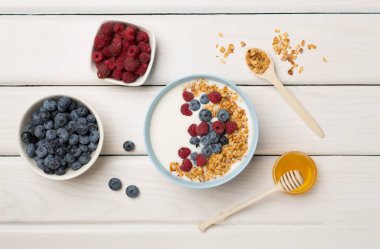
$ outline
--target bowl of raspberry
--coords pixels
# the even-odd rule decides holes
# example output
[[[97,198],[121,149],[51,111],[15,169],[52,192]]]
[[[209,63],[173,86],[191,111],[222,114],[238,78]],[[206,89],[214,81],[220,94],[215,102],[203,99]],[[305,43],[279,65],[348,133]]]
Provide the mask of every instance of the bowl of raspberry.
[[[93,107],[92,107],[84,100],[78,97],[70,95],[50,95],[36,101],[28,108],[22,117],[19,126],[18,137],[18,141],[20,156],[29,167],[39,175],[52,180],[67,180],[81,175],[91,167],[97,159],[103,146],[104,136],[103,126],[99,116]]]
[[[146,117],[144,130],[146,147],[151,160],[158,170],[169,179],[178,184],[192,188],[209,188],[221,185],[233,179],[247,167],[256,149],[259,135],[259,127],[257,117],[253,105],[250,100],[241,89],[231,82],[216,76],[208,75],[194,75],[177,80],[167,86],[156,96],[148,110]]]
[[[132,23],[117,21],[106,21],[101,24],[94,39],[91,55],[91,69],[99,78],[111,83],[124,86],[138,86],[143,84],[146,80],[151,70],[154,61],[156,42],[154,32],[146,28]]]

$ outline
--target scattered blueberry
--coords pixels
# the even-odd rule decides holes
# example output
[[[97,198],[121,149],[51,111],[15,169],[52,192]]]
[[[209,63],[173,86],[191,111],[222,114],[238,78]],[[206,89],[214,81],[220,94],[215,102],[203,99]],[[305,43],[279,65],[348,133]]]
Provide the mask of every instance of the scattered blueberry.
[[[124,150],[129,152],[130,151],[134,150],[135,146],[135,144],[131,141],[127,140],[129,141],[124,142],[123,146]]]
[[[199,110],[201,106],[200,102],[196,99],[194,99],[190,101],[189,105],[189,109],[193,111],[197,111]]]
[[[208,146],[204,147],[203,147],[201,151],[201,152],[204,156],[208,158],[209,157],[211,156],[212,152],[211,148]]]
[[[217,116],[220,121],[225,122],[229,119],[230,115],[227,110],[223,109],[222,109],[218,111]]]
[[[203,94],[202,96],[201,94],[200,101],[202,104],[208,104],[209,103],[209,99],[207,94]]]
[[[228,138],[226,136],[222,136],[220,139],[220,143],[223,145],[227,145],[229,142]]]
[[[190,142],[190,144],[192,144],[196,146],[198,146],[200,142],[200,139],[197,137],[191,137]]]
[[[132,198],[136,198],[139,194],[139,189],[134,185],[129,185],[126,189],[126,193],[128,197]]]
[[[206,109],[202,109],[199,113],[199,119],[202,121],[207,122],[211,121],[212,117],[212,115],[211,111],[210,111]]]
[[[120,190],[122,186],[122,184],[120,180],[121,179],[115,178],[111,178],[109,181],[108,185],[110,189],[116,191],[116,190]]]

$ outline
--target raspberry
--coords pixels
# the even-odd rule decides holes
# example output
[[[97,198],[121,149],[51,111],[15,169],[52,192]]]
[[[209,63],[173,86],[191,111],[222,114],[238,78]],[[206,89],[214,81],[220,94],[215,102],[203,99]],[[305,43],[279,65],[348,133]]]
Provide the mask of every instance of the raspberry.
[[[187,130],[190,135],[190,136],[194,137],[197,136],[197,132],[196,131],[197,125],[195,124],[191,124],[188,129],[189,130]]]
[[[120,36],[115,36],[112,41],[112,44],[116,44],[120,46],[121,48],[123,44],[123,38]]]
[[[182,105],[180,109],[182,114],[186,116],[190,116],[192,115],[192,111],[189,109],[189,105],[190,104],[186,103]]]
[[[121,56],[119,56],[116,60],[115,64],[116,68],[116,69],[121,70],[125,69],[124,68],[124,65],[125,57]]]
[[[108,77],[110,75],[110,71],[105,64],[101,64],[103,65],[99,66],[97,73],[98,78],[102,79]]]
[[[197,166],[203,166],[207,163],[207,159],[202,154],[198,154],[196,157],[196,162]]]
[[[113,28],[115,33],[121,34],[125,29],[126,28],[125,24],[121,23],[116,23]]]
[[[212,103],[219,103],[221,100],[221,94],[218,92],[214,91],[212,92],[208,95],[209,99]]]
[[[123,41],[123,50],[128,50],[128,49],[131,45],[135,45],[134,42],[128,41]]]
[[[142,52],[151,53],[151,48],[149,44],[148,43],[140,42],[138,45],[138,46]]]
[[[102,53],[104,57],[108,58],[112,57],[112,55],[110,51],[109,46],[106,47],[102,49]]]
[[[113,70],[115,69],[115,58],[110,58],[112,59],[109,59],[104,62],[108,69],[112,71]]]
[[[212,129],[218,134],[222,134],[224,132],[225,128],[225,126],[223,122],[219,121],[215,121],[212,125]]]
[[[183,94],[182,95],[184,100],[187,102],[192,101],[190,100],[194,99],[194,94],[188,91],[183,91]]]
[[[129,46],[127,53],[127,56],[133,58],[137,58],[138,54],[139,54],[140,50],[136,45],[133,45]]]
[[[146,72],[148,68],[148,64],[140,64],[139,68],[136,70],[136,74],[140,76],[143,76]]]
[[[181,147],[178,151],[179,158],[180,157],[183,159],[187,158],[189,156],[191,152],[191,150],[189,148],[185,147]]]
[[[102,24],[100,28],[100,33],[107,36],[110,36],[114,34],[114,23],[112,22],[108,22],[103,24]]]
[[[116,80],[120,80],[122,79],[123,71],[121,70],[116,70],[118,69],[114,70],[112,74],[112,78]]]
[[[97,69],[104,63],[99,62],[97,63],[95,63]]]
[[[181,164],[180,168],[182,171],[189,172],[192,168],[192,164],[190,160],[188,159],[184,159],[182,165]]]
[[[207,134],[209,130],[209,126],[207,122],[201,122],[196,128],[196,130],[197,134],[201,136]]]
[[[129,26],[123,31],[122,35],[124,39],[128,41],[132,41],[135,40],[135,34],[136,30],[130,26]]]
[[[126,58],[124,62],[124,66],[126,71],[129,72],[134,72],[138,69],[140,65],[139,61],[133,58]]]
[[[143,54],[142,52],[139,56],[139,61],[142,63],[148,64],[151,58],[150,54],[146,53],[143,52]]]
[[[120,54],[122,47],[122,45],[117,43],[113,43],[108,47],[111,55],[114,56],[118,56]]]
[[[147,33],[143,31],[138,31],[138,32],[136,36],[136,41],[139,42],[143,42],[147,43],[149,41],[149,37]]]
[[[226,121],[225,127],[226,133],[229,134],[233,133],[237,128],[237,123],[233,121],[228,121],[227,123]]]
[[[95,35],[94,42],[94,47],[96,50],[100,50],[102,49],[109,44],[110,39],[107,37],[101,34],[96,36]]]
[[[103,60],[103,56],[101,52],[97,51],[96,51],[94,52],[93,52],[92,56],[92,60],[97,63],[97,62],[101,62]]]
[[[129,72],[124,72],[122,76],[122,81],[125,83],[131,83],[135,81],[138,77],[136,74]]]

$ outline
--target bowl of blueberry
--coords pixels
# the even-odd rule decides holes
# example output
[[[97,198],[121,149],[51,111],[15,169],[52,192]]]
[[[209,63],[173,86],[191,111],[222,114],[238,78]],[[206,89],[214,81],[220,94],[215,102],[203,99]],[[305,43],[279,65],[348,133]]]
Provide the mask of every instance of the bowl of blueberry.
[[[18,135],[19,149],[21,157],[30,168],[38,174],[46,178],[56,180],[65,180],[73,178],[82,174],[90,168],[95,162],[101,151],[104,139],[104,133],[102,124],[99,116],[94,109],[84,100],[78,97],[69,95],[51,95],[38,100],[31,105],[21,118]]]

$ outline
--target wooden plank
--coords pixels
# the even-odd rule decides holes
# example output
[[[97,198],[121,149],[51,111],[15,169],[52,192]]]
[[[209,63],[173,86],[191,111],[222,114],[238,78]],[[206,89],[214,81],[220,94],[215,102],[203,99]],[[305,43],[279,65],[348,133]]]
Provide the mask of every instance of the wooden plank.
[[[135,1],[129,0],[124,1],[122,0],[102,1],[98,0],[94,1],[84,0],[79,1],[71,0],[60,2],[53,2],[46,0],[37,0],[32,2],[25,0],[15,0],[11,1],[3,1],[0,5],[1,14],[21,14],[47,13],[78,14],[99,13],[103,14],[116,13],[281,13],[318,12],[353,12],[357,13],[376,12],[380,12],[380,7],[378,2],[374,0],[368,1],[364,1],[353,0],[349,1],[339,0],[330,1],[322,0],[307,2],[300,0],[292,1],[291,3],[278,0],[268,0],[270,1],[256,0],[252,1],[238,0],[233,2],[212,0],[204,1],[200,0],[186,1],[179,1],[171,0],[164,2],[159,2],[152,0]]]
[[[289,87],[289,89],[319,123],[324,130],[326,136],[323,140],[316,137],[285,102],[273,87],[263,86],[241,87],[248,95],[256,108],[260,125],[260,136],[257,154],[277,155],[290,150],[303,150],[310,154],[334,155],[338,154],[355,155],[379,155],[380,139],[380,116],[376,115],[380,108],[380,87],[368,86],[360,86],[342,87],[336,86],[300,87]],[[80,96],[89,101],[99,113],[104,124],[106,136],[102,154],[126,154],[122,147],[124,141],[130,139],[136,143],[134,154],[146,154],[145,146],[143,140],[143,132],[144,120],[147,109],[154,97],[162,87],[146,87],[134,88],[112,87],[2,87],[0,93],[0,112],[4,117],[0,123],[0,155],[18,155],[18,150],[16,136],[18,123],[24,111],[37,99],[51,94],[68,93]]]
[[[136,22],[151,28],[156,33],[158,49],[153,71],[146,84],[156,84],[165,85],[181,77],[195,73],[206,73],[218,75],[232,80],[238,84],[266,84],[268,83],[251,75],[244,62],[245,49],[240,48],[240,40],[247,42],[247,47],[256,46],[266,50],[274,59],[279,77],[284,83],[291,84],[379,84],[380,80],[378,59],[380,55],[378,44],[380,29],[375,28],[380,22],[380,15],[211,15],[184,16],[174,15],[139,15],[135,16],[0,16],[0,33],[5,34],[0,41],[0,84],[5,85],[92,85],[109,84],[98,79],[90,69],[90,55],[94,34],[102,21],[112,19]],[[303,39],[318,46],[316,50],[306,51],[297,62],[306,68],[301,75],[288,76],[289,64],[281,61],[272,53],[272,42],[275,27],[288,32],[294,42],[299,42]],[[218,53],[215,44],[226,45],[231,42],[236,45],[236,53],[229,56],[227,64],[222,64],[217,57]],[[218,37],[218,31],[225,34],[223,39]],[[328,63],[322,62],[322,57],[327,57]]]
[[[67,249],[71,248],[116,249],[123,245],[123,248],[147,248],[168,249],[180,247],[184,249],[201,248],[215,248],[226,249],[239,247],[243,249],[257,247],[265,249],[280,248],[311,248],[338,249],[342,248],[351,249],[363,248],[370,249],[377,249],[380,242],[379,235],[380,227],[334,227],[322,225],[318,226],[289,225],[285,226],[230,226],[216,227],[204,234],[200,233],[194,226],[183,226],[179,225],[167,226],[158,225],[126,226],[109,225],[105,226],[90,225],[86,226],[58,226],[54,225],[48,226],[34,226],[0,226],[0,247],[10,249],[19,249],[27,247],[31,249],[44,248]]]
[[[271,175],[272,166],[277,157],[269,156],[257,156],[241,175],[227,184],[216,188],[203,190],[191,189],[173,184],[158,172],[146,157],[102,156],[89,172],[73,180],[61,182],[56,182],[42,178],[26,167],[19,157],[0,157],[1,172],[0,177],[0,223],[5,224],[117,224],[123,225],[180,224],[194,225],[200,220],[210,217],[220,211],[260,193],[273,186]],[[223,224],[227,225],[260,225],[280,226],[305,225],[316,226],[320,225],[378,227],[380,220],[380,172],[378,168],[380,157],[376,156],[318,156],[313,158],[318,166],[319,178],[315,187],[308,193],[302,196],[291,196],[280,193],[274,195],[232,217]],[[125,187],[130,184],[136,184],[142,193],[138,199],[129,199],[123,191],[113,192],[107,186],[110,177],[120,177]]]

